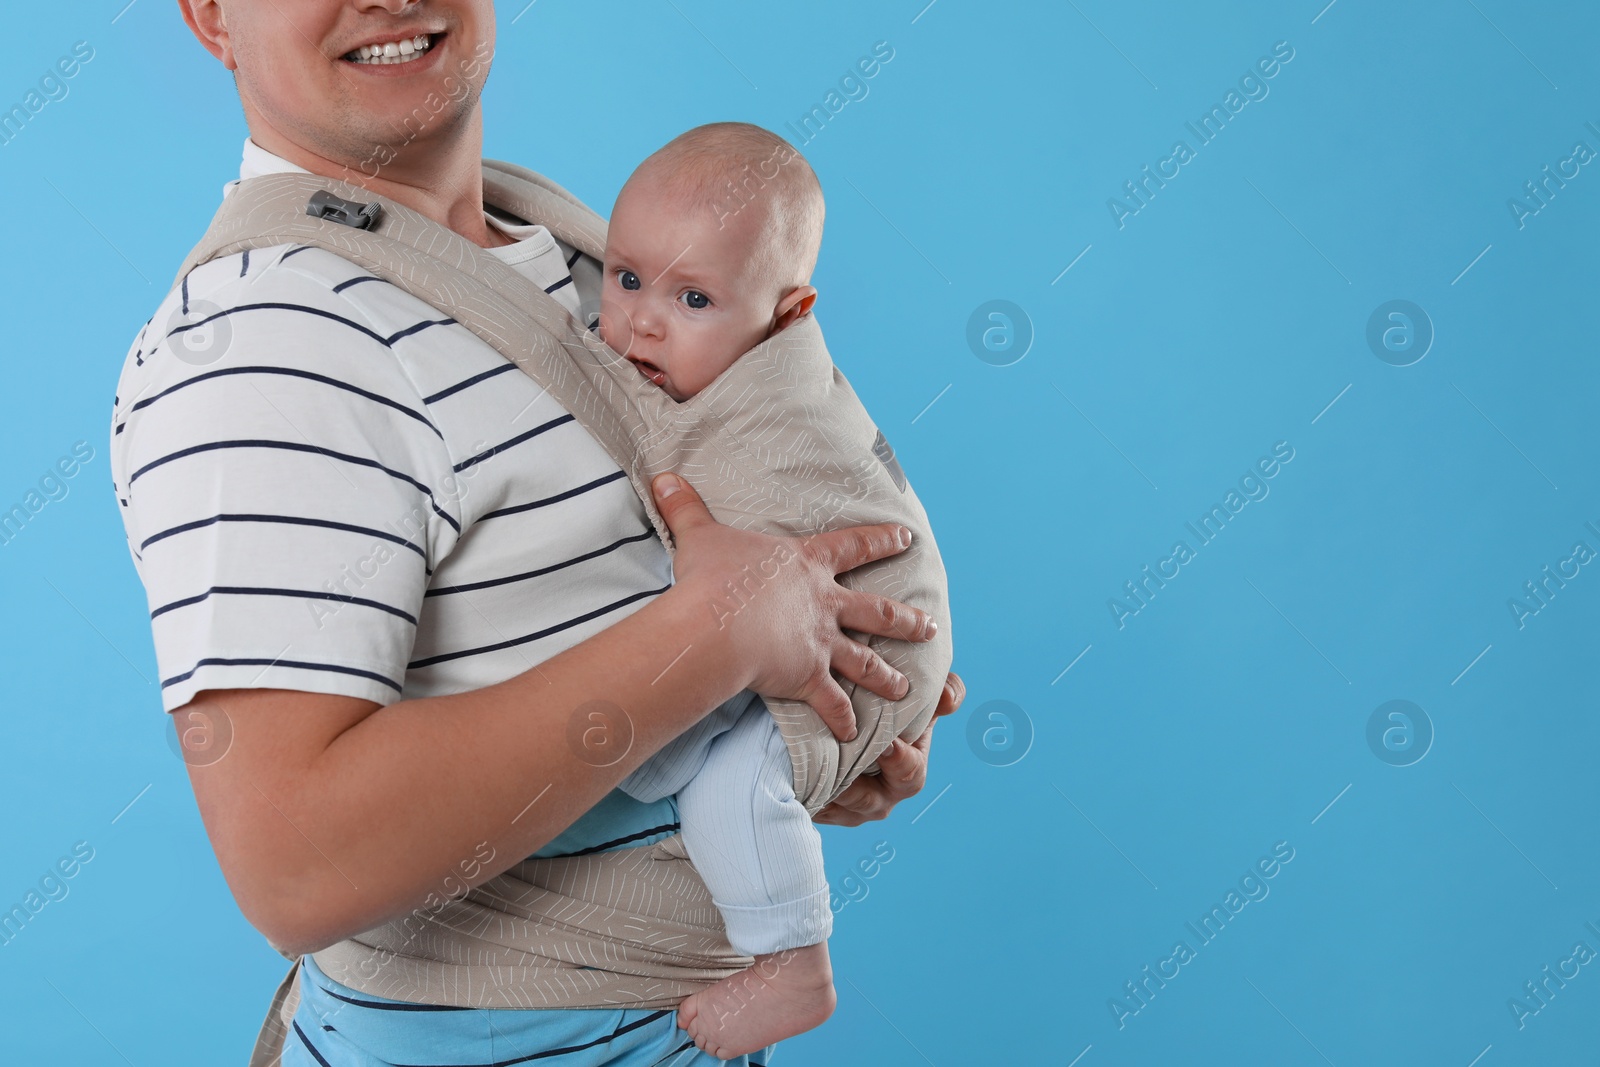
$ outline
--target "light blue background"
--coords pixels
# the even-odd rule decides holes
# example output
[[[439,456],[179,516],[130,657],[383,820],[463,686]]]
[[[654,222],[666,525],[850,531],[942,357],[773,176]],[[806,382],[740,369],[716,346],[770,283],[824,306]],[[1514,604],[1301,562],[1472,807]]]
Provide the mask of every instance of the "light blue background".
[[[636,161],[691,124],[735,117],[784,131],[881,39],[896,58],[807,146],[830,203],[817,305],[834,353],[890,439],[933,516],[949,567],[967,708],[937,732],[929,788],[883,824],[824,835],[835,880],[885,840],[895,855],[840,914],[833,944],[841,1001],[833,1022],[786,1045],[778,1063],[1379,1064],[1567,1064],[1600,1055],[1600,966],[1587,966],[1519,1031],[1506,1002],[1600,924],[1595,641],[1600,581],[1587,566],[1520,631],[1506,601],[1597,526],[1595,281],[1600,168],[1589,165],[1519,230],[1506,201],[1600,125],[1600,19],[1588,5],[1477,0],[1256,3],[806,3],[521,1],[501,6],[500,46],[486,102],[488,153],[545,171],[604,212]],[[12,6],[0,100],[8,106],[79,39],[97,54],[0,155],[7,341],[0,422],[0,508],[9,508],[80,438],[96,457],[0,554],[7,689],[0,903],[9,906],[80,839],[96,856],[0,955],[0,1062],[242,1064],[284,963],[240,917],[209,848],[182,765],[165,744],[144,597],[128,556],[105,462],[111,396],[125,352],[235,173],[244,129],[228,77],[192,40],[167,0],[73,4]],[[1280,39],[1296,50],[1269,87],[1120,231],[1105,202],[1151,163]],[[1255,501],[1119,631],[1105,603],[1170,545],[1280,439],[1296,452]],[[1108,1004],[1280,840],[1296,858],[1120,1031]],[[1363,338],[1369,313],[1397,297],[1423,306],[1437,333],[1428,356],[1408,368],[1379,361]],[[1372,710],[1399,697],[1425,708],[1438,735],[1424,760],[1403,769],[1378,760],[1364,734]],[[967,317],[991,298],[1022,306],[1037,336],[1020,363],[991,367],[967,348]],[[1021,706],[1035,737],[1020,763],[991,767],[967,741],[967,721],[992,699]]]

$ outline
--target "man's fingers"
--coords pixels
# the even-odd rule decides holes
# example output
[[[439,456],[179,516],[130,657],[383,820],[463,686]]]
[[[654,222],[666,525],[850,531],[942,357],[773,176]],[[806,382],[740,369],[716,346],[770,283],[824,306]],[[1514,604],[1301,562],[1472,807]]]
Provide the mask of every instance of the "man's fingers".
[[[841,635],[835,641],[831,665],[841,676],[866,688],[875,694],[889,700],[901,700],[909,691],[909,683],[903,674],[891,667],[875,652],[866,646]]]
[[[870,820],[854,812],[841,807],[835,802],[822,809],[813,817],[813,821],[820,824],[854,827],[859,826]]]
[[[890,806],[884,795],[883,788],[872,776],[864,776],[853,783],[832,802],[817,814],[815,821],[844,826],[858,826],[865,822],[881,818],[886,814]]]
[[[658,475],[651,481],[657,507],[676,540],[687,531],[703,525],[714,524],[715,520],[697,493],[686,480],[671,472]]]
[[[828,563],[834,573],[839,574],[873,561],[889,557],[905,550],[911,543],[911,530],[897,524],[880,524],[856,527],[815,535],[810,539],[813,549],[821,559]]]
[[[935,717],[915,742],[908,743],[898,737],[877,757],[879,775],[862,775],[813,818],[815,822],[832,825],[855,826],[886,817],[897,803],[921,791],[926,783],[931,736],[938,716],[951,713],[959,707],[965,696],[965,687],[958,675],[951,673],[947,677]]]
[[[802,698],[822,719],[836,737],[843,742],[853,740],[857,733],[854,710],[851,701],[831,675],[824,673],[818,679],[811,691]]]
[[[881,783],[885,790],[895,801],[918,793],[926,782],[927,758],[923,748],[906,743],[897,737],[878,759]],[[931,738],[931,726],[929,732],[922,736]]]
[[[964,700],[966,693],[966,689],[963,681],[956,673],[949,672],[935,711],[935,718],[953,713],[958,710]],[[930,735],[932,728],[930,724],[929,731]]]
[[[819,811],[814,821],[832,825],[855,826],[886,817],[897,803],[919,792],[926,783],[927,762],[925,742],[931,738],[931,725],[916,744],[908,744],[897,737],[877,759],[880,774],[860,776],[829,805]]]
[[[882,776],[903,779],[916,768],[908,765],[908,751],[911,747],[897,736],[879,756],[877,761]]]
[[[846,591],[838,617],[840,628],[884,637],[916,642],[931,640],[937,634],[937,624],[928,614],[883,596],[855,591]]]

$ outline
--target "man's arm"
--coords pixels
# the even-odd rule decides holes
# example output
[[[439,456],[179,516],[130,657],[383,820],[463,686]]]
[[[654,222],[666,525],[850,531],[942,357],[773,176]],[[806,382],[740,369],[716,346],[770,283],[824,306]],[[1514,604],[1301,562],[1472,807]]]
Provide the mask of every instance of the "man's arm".
[[[899,527],[862,527],[799,540],[719,526],[687,485],[669,475],[658,479],[658,503],[677,541],[674,588],[617,624],[516,677],[474,692],[379,705],[363,699],[267,689],[205,690],[184,709],[225,720],[232,732],[225,756],[190,768],[191,781],[220,865],[246,917],[286,954],[310,952],[381,924],[460,884],[480,884],[528,856],[567,827],[663,745],[741,688],[809,703],[842,734],[851,706],[829,669],[890,699],[905,694],[905,678],[840,630],[927,640],[931,623],[921,612],[837,584],[837,574],[904,549]],[[786,560],[756,598],[734,616],[715,610],[716,593],[741,572],[776,557]],[[678,482],[681,490],[660,497],[664,482]]]

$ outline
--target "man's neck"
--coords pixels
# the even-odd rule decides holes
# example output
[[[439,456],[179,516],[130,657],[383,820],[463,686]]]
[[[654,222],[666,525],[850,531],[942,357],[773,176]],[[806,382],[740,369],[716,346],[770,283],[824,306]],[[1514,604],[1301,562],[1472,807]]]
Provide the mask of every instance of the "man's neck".
[[[481,113],[477,114],[451,145],[411,145],[401,150],[390,164],[375,167],[377,174],[326,158],[283,136],[267,122],[250,122],[251,138],[258,146],[312,173],[354,184],[405,206],[445,226],[482,247],[493,247],[514,243],[514,239],[486,222],[482,194]]]

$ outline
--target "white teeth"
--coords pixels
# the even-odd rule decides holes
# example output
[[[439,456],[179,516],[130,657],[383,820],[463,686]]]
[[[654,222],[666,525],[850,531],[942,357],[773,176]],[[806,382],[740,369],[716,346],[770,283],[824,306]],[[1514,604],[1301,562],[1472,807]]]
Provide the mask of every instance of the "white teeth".
[[[409,62],[431,49],[432,42],[429,35],[423,34],[396,42],[365,45],[348,54],[347,58],[362,64],[392,64]]]

